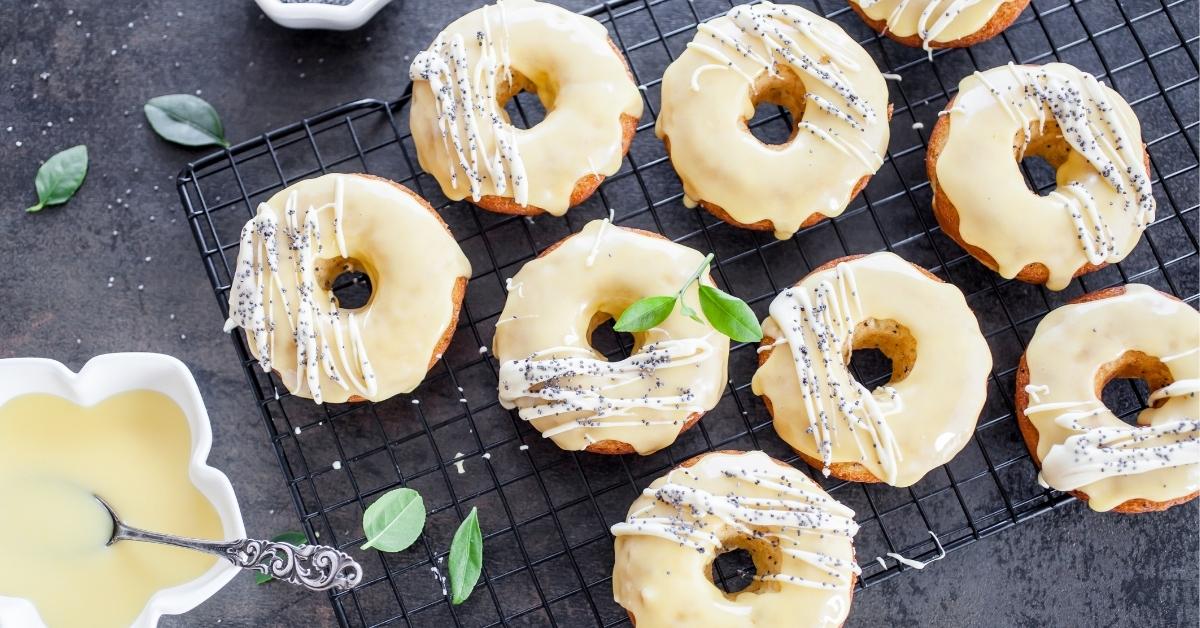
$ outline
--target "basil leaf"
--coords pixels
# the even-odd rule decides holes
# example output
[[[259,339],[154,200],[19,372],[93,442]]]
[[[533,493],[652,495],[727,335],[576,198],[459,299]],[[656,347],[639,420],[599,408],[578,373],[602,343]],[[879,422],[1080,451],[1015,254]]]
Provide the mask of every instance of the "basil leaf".
[[[88,170],[88,153],[85,145],[78,145],[55,154],[43,163],[36,174],[35,184],[39,200],[37,204],[26,209],[30,213],[39,211],[45,207],[64,203],[72,197],[82,184]]]
[[[614,326],[615,330],[621,332],[637,332],[647,330],[659,324],[667,318],[673,310],[676,303],[676,298],[672,296],[654,296],[641,299],[629,306],[620,316]]]
[[[477,514],[477,508],[473,507],[466,519],[461,523],[453,538],[449,555],[449,572],[451,603],[455,605],[460,604],[467,599],[478,581],[482,568],[483,542]]]
[[[398,552],[407,548],[420,536],[425,522],[426,512],[422,497],[415,491],[408,488],[399,488],[386,493],[367,508],[363,518],[363,527],[367,540],[360,548],[365,550],[373,547],[385,552]]]
[[[701,308],[712,327],[721,333],[736,341],[745,342],[758,341],[762,339],[763,333],[756,316],[745,302],[714,287],[703,285],[699,285],[699,297]]]
[[[304,533],[296,531],[287,531],[272,537],[271,541],[276,542],[283,542],[298,546],[309,544],[308,538]],[[255,582],[260,585],[271,581],[275,578],[268,574],[255,572]]]
[[[153,98],[144,105],[144,112],[151,126],[159,136],[169,141],[186,146],[194,146],[219,145],[225,147],[231,146],[224,136],[223,126],[215,109],[201,98],[188,94],[172,94]]]

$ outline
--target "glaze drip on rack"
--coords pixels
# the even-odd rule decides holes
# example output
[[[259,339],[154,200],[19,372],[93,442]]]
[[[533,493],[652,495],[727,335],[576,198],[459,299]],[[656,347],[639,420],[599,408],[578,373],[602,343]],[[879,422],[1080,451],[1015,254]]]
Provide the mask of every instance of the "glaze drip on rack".
[[[859,7],[873,19],[885,21],[885,32],[892,32],[902,37],[916,35],[921,41],[922,49],[928,52],[931,59],[933,43],[944,43],[968,36],[982,28],[1007,0],[855,0]]]

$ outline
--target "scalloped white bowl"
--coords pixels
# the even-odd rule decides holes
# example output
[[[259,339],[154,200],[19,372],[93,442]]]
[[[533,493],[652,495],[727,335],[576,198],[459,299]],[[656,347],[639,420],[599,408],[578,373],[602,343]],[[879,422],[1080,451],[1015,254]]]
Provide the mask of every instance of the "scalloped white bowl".
[[[211,502],[220,518],[226,539],[245,538],[245,530],[235,493],[227,476],[206,463],[212,444],[211,425],[197,386],[190,372],[182,362],[170,356],[150,353],[119,353],[98,356],[88,361],[78,374],[56,361],[37,358],[0,359],[0,406],[16,396],[31,393],[48,393],[71,401],[79,405],[90,406],[116,394],[134,390],[151,390],[167,395],[181,408],[187,418],[192,438],[189,475],[192,482],[206,499]],[[227,561],[219,560],[205,574],[189,582],[155,592],[132,625],[136,628],[153,628],[163,614],[183,614],[211,597],[240,571]],[[7,628],[45,627],[34,605],[26,599],[0,596],[0,626]]]
[[[363,25],[392,0],[355,0],[345,5],[332,5],[311,0],[306,2],[282,2],[278,0],[256,0],[259,7],[272,21],[287,28],[304,29],[353,30]]]

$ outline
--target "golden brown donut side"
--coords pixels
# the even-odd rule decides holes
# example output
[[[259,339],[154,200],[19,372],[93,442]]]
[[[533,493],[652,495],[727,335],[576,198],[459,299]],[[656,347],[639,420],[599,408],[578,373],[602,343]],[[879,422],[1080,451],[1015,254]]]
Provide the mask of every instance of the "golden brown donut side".
[[[681,463],[674,468],[689,468],[700,462],[705,456],[713,454],[743,455],[748,452],[737,450],[716,450],[709,452],[699,454]],[[848,603],[852,605],[855,588],[857,581],[857,575],[852,572],[850,574],[849,596]],[[788,464],[771,457],[772,462],[789,470],[795,468]],[[635,627],[637,623],[636,618],[632,611],[626,611],[632,623]],[[845,622],[841,624],[844,626]]]
[[[832,462],[829,466],[831,476],[843,480],[862,483],[879,483],[884,481],[871,473],[869,469],[860,463],[854,462]],[[794,285],[798,285],[809,275],[830,269],[841,263],[848,262],[865,257],[865,253],[841,257],[831,260],[810,271]],[[762,367],[773,353],[775,338],[764,336],[761,343],[760,348],[766,347],[758,355],[758,366]],[[820,469],[824,466],[821,460],[812,457],[793,448],[796,454],[800,456],[807,464],[816,469]],[[946,283],[925,268],[909,262],[911,266],[927,277],[939,283]],[[769,397],[764,393],[761,397],[773,421],[776,419],[772,403]]]
[[[636,449],[630,444],[622,441],[611,439],[604,439],[588,445],[584,450],[591,453],[607,455],[619,455],[636,453]],[[688,415],[677,434],[682,434],[696,424],[704,414],[704,412],[698,412]],[[643,235],[663,240],[670,240],[659,233],[631,227],[622,227],[614,224],[613,227],[630,231]],[[570,234],[545,248],[537,257],[541,258],[559,247],[576,234]],[[711,271],[705,275],[712,282]]]
[[[966,242],[962,237],[960,231],[960,217],[957,209],[938,184],[936,171],[938,159],[949,137],[951,115],[940,115],[929,137],[926,159],[926,170],[933,192],[932,207],[934,215],[945,234],[969,254],[994,272],[997,272],[998,265],[993,257],[984,249]],[[1049,269],[1039,261],[1025,265],[1017,274],[1015,279],[1028,283],[1042,285],[1049,280]],[[1084,263],[1071,276],[1078,277],[1099,270],[1109,265],[1105,262],[1100,264]],[[1149,155],[1143,143],[1143,153],[1146,166],[1149,171],[1150,165]],[[943,111],[949,111],[954,105],[956,99],[950,99]]]
[[[1024,441],[1037,468],[1041,470],[1041,461],[1038,455],[1039,433],[1036,427],[1025,413],[1029,398],[1026,387],[1029,383],[1029,371],[1025,352],[1021,357],[1016,375],[1014,399],[1018,426]],[[1164,511],[1174,506],[1188,502],[1200,496],[1200,491],[1171,500],[1158,502],[1146,499],[1134,499],[1125,501],[1113,508],[1112,512],[1127,514]],[[1148,364],[1145,360],[1157,358],[1143,354],[1133,357],[1128,351],[1125,356],[1112,363],[1104,365],[1096,374],[1095,387],[1097,398],[1101,396],[1102,390],[1122,366],[1131,365],[1138,367]],[[1080,304],[1124,295],[1126,289],[1123,284],[1085,294],[1069,302],[1069,304]],[[1088,495],[1080,490],[1068,491],[1079,500],[1086,503],[1089,499]],[[1173,295],[1166,295],[1177,300]]]
[[[1027,6],[1031,0],[1009,0],[1000,6],[990,20],[978,30],[965,36],[949,42],[928,42],[929,47],[937,49],[944,48],[965,48],[988,40],[998,35],[1010,26]],[[886,20],[874,20],[862,10],[857,1],[852,0],[848,3],[857,15],[873,30],[903,45],[915,48],[923,48],[924,42],[917,34],[898,36],[888,29]]]

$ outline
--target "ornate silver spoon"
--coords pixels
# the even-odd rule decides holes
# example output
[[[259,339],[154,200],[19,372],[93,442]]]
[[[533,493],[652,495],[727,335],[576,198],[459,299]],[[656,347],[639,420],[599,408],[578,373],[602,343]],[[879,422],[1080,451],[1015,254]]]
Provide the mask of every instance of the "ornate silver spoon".
[[[159,543],[212,554],[224,558],[240,568],[266,574],[276,579],[317,591],[329,590],[344,591],[356,586],[362,580],[362,568],[351,556],[333,547],[318,545],[293,545],[288,543],[249,539],[230,541],[208,541],[168,535],[134,528],[123,523],[110,505],[99,496],[93,496],[105,508],[112,521],[112,534],[107,544],[111,545],[119,541],[137,541]]]

